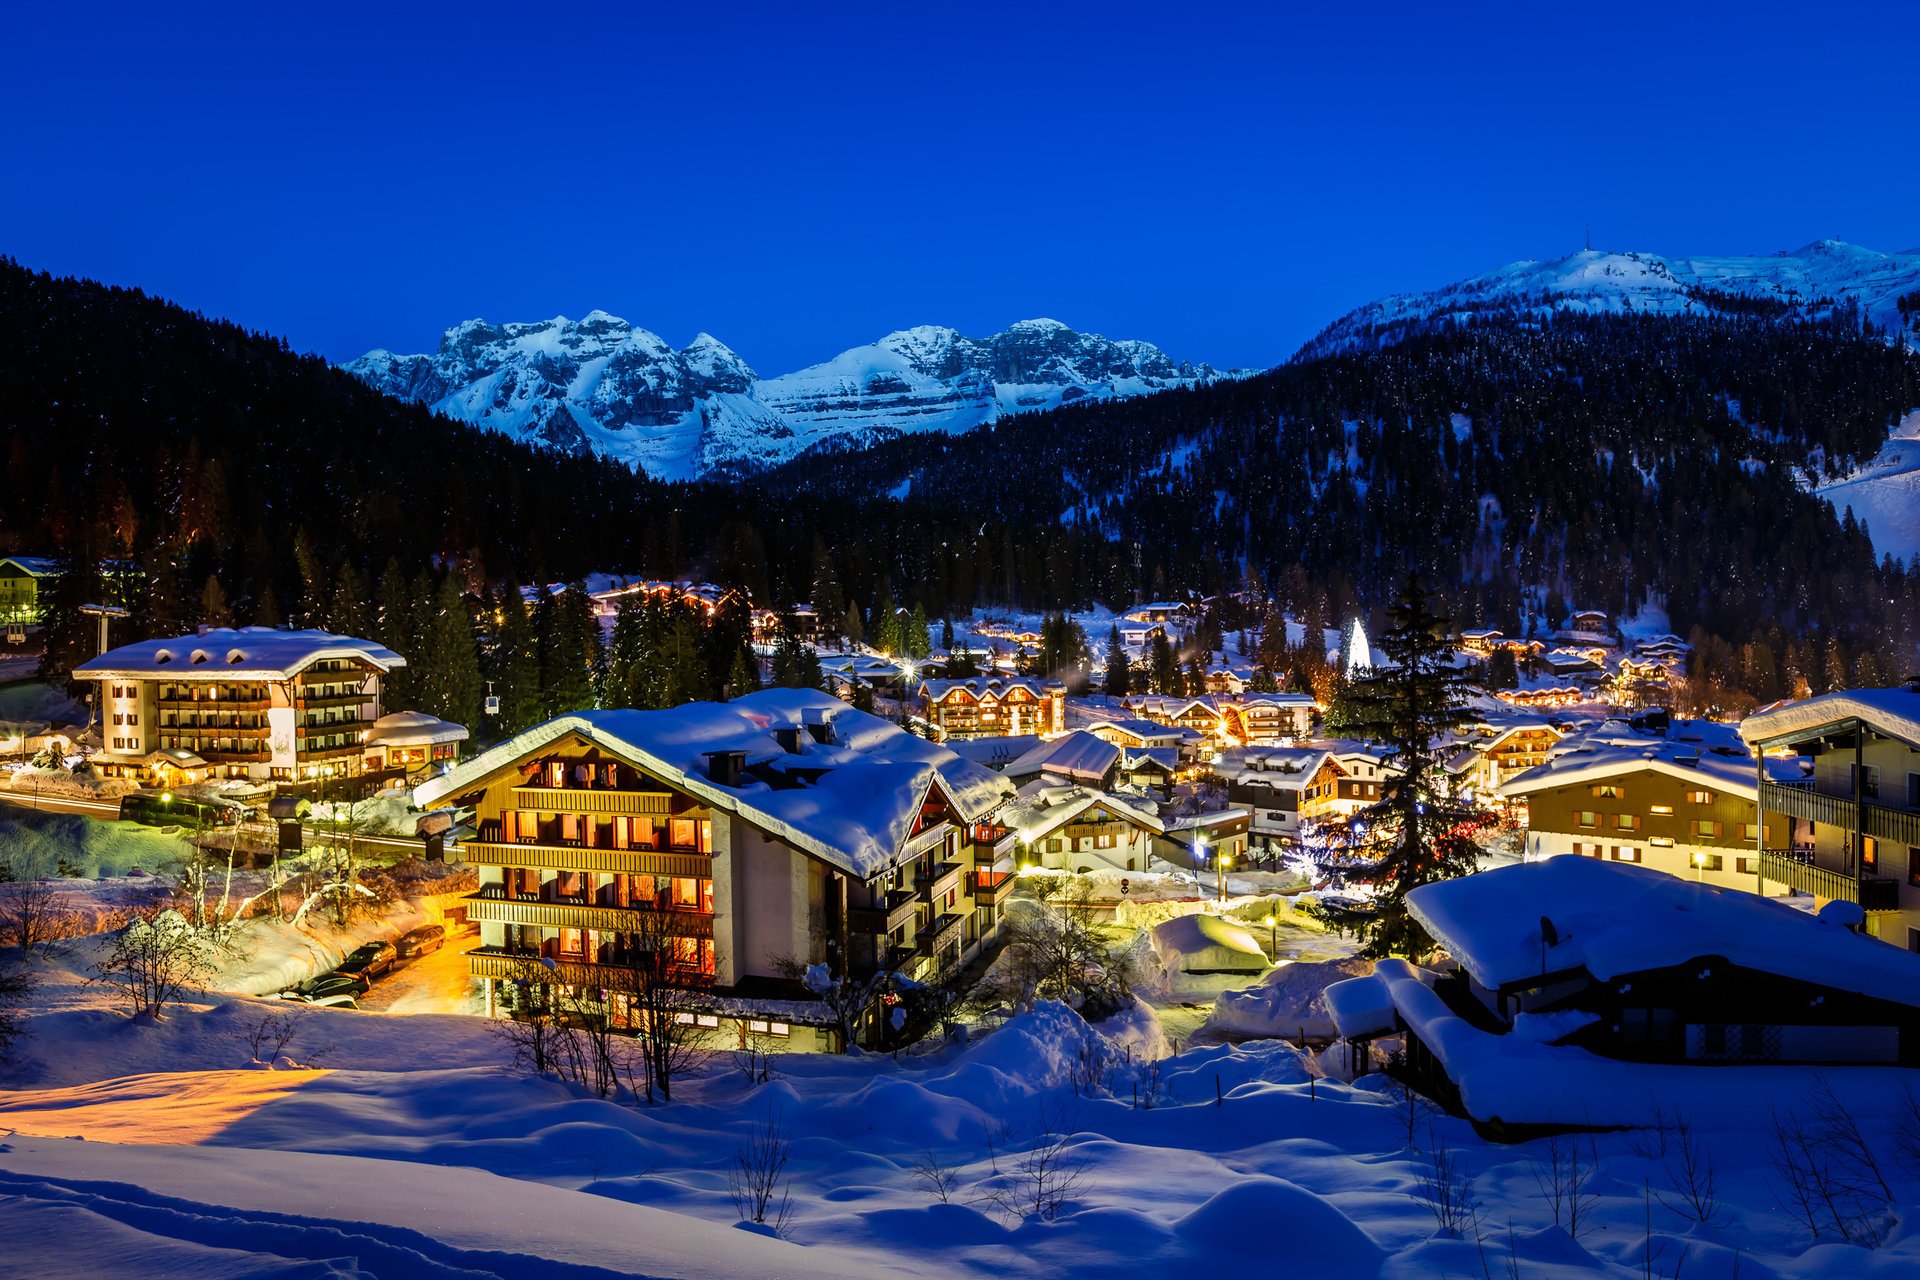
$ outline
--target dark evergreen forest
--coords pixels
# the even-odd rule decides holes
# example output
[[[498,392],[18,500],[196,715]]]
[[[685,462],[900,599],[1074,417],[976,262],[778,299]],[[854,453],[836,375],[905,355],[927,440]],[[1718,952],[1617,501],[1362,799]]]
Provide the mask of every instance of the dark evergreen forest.
[[[484,650],[500,583],[574,580],[594,570],[721,581],[776,605],[813,600],[831,625],[895,602],[937,618],[985,603],[1039,610],[1253,587],[1312,617],[1376,616],[1411,569],[1435,586],[1443,613],[1520,632],[1570,603],[1620,613],[1651,591],[1666,597],[1676,630],[1719,644],[1738,667],[1755,644],[1769,650],[1754,692],[1824,662],[1891,672],[1911,654],[1920,571],[1875,557],[1866,533],[1803,490],[1803,463],[1837,469],[1872,455],[1899,414],[1920,405],[1920,359],[1842,315],[1815,320],[1755,311],[1685,318],[1497,315],[1402,335],[1391,346],[1304,359],[1251,379],[1024,416],[961,436],[899,436],[814,452],[777,471],[727,484],[662,484],[603,461],[544,453],[380,395],[316,357],[136,292],[34,273],[0,260],[0,427],[6,438],[0,549],[65,557],[59,601],[115,597],[134,611],[125,638],[219,621],[284,623],[371,611],[402,581],[416,598],[454,579],[473,608]],[[54,668],[84,641],[56,609]],[[716,658],[711,683],[725,685],[731,664]]]

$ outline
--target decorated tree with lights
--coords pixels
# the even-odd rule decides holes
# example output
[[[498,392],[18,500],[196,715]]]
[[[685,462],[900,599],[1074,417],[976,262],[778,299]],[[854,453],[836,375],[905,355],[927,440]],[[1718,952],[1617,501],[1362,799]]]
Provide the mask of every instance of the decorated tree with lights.
[[[1441,758],[1443,736],[1458,723],[1466,676],[1454,663],[1449,620],[1433,613],[1430,595],[1415,575],[1409,575],[1377,647],[1386,658],[1359,672],[1344,693],[1348,731],[1382,744],[1389,763],[1380,801],[1354,815],[1354,849],[1372,857],[1377,890],[1373,911],[1361,923],[1364,956],[1379,957],[1394,954],[1418,956],[1431,948],[1433,940],[1406,909],[1406,894],[1423,885],[1473,872],[1479,851],[1474,836],[1486,818],[1451,799]]]

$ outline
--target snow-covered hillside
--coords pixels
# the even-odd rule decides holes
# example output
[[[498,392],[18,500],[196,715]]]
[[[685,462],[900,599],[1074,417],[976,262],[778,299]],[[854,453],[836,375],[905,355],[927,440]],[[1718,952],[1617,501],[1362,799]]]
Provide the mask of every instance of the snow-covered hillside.
[[[1215,377],[1210,366],[1176,363],[1150,343],[1079,333],[1054,320],[1026,320],[983,340],[970,339],[949,328],[926,326],[904,330],[794,373],[762,381],[731,349],[704,332],[684,349],[600,310],[581,320],[499,325],[473,319],[449,329],[434,354],[402,355],[375,349],[344,367],[383,392],[429,404],[462,420],[569,452],[595,451],[670,478],[778,464],[822,439],[875,431],[963,430],[1008,414],[1092,398],[1137,395]]]
[[[1792,306],[1818,313],[1853,300],[1873,323],[1920,346],[1920,249],[1889,254],[1834,240],[1820,240],[1799,249],[1766,256],[1669,258],[1647,253],[1611,253],[1589,250],[1552,260],[1524,260],[1433,291],[1392,296],[1356,309],[1327,327],[1301,350],[1301,358],[1388,342],[1427,323],[1493,311],[1567,309],[1599,312],[1668,314],[1716,312],[1738,305],[1734,300]],[[1899,298],[1912,295],[1906,311],[1900,311]]]
[[[1816,489],[1841,513],[1851,510],[1856,520],[1865,523],[1877,553],[1907,562],[1920,555],[1920,409],[1906,416],[1891,434],[1882,452],[1860,470]]]

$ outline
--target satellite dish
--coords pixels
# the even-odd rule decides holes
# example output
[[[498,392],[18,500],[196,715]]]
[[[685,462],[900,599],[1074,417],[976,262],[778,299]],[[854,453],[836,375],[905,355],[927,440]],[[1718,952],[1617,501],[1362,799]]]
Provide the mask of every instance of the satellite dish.
[[[1540,919],[1540,929],[1543,942],[1548,947],[1558,945],[1560,938],[1557,928],[1549,918],[1543,915]]]

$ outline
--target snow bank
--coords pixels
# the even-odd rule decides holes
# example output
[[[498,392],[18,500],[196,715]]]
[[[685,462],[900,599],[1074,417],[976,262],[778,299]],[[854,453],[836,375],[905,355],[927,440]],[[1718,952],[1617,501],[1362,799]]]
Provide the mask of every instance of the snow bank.
[[[1371,972],[1371,961],[1348,958],[1316,962],[1297,962],[1276,967],[1253,986],[1224,991],[1217,996],[1205,1029],[1228,1035],[1259,1037],[1330,1037],[1336,1033],[1332,990],[1352,984],[1342,980]]]

